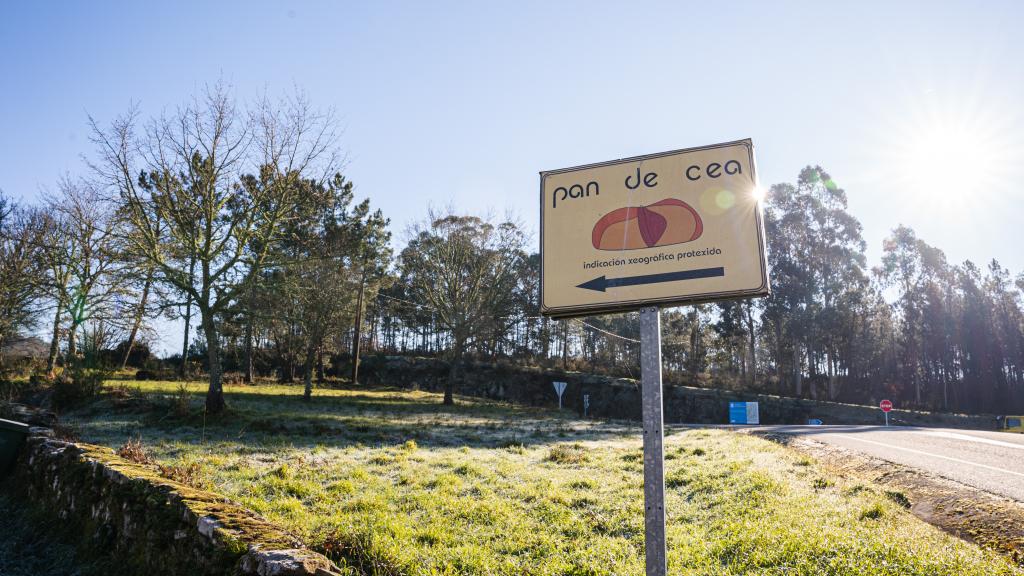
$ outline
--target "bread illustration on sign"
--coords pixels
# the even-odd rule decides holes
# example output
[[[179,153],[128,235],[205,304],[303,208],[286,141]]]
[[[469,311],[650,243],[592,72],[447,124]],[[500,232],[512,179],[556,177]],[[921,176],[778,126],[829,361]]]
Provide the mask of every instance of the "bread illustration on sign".
[[[595,224],[592,234],[592,243],[595,248],[601,250],[631,250],[670,245],[688,242],[698,239],[703,233],[703,223],[697,211],[687,203],[674,198],[668,198],[647,206],[619,208],[605,215]]]

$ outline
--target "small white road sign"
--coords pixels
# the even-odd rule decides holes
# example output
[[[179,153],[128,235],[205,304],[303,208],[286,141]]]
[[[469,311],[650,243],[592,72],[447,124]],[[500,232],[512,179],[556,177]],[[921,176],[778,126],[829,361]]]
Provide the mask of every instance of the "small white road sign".
[[[553,385],[559,400],[559,410],[563,409],[562,408],[562,397],[565,390],[567,386],[567,382],[562,382],[554,381]]]

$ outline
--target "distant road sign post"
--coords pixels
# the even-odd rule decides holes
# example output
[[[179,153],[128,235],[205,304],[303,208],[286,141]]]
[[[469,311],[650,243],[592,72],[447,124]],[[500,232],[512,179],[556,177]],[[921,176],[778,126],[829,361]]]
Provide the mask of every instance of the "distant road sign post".
[[[885,426],[889,426],[888,413],[892,410],[893,406],[892,402],[887,399],[883,399],[880,403],[879,407],[883,412],[885,416]]]
[[[558,398],[559,404],[559,410],[563,409],[562,408],[562,399],[565,388],[566,390],[567,382],[556,382],[552,382]]]
[[[707,302],[767,295],[769,290],[762,219],[752,141],[741,141],[650,155],[540,173],[541,231],[541,313],[553,317],[571,317],[632,310],[640,310],[646,576],[666,576],[663,429],[661,361],[660,306]],[[758,422],[757,405],[753,403],[751,420]]]

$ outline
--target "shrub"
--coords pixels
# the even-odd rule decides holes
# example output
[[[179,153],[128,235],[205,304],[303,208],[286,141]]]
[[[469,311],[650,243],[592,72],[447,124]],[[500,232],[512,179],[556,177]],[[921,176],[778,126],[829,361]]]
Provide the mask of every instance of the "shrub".
[[[62,408],[75,405],[91,399],[98,395],[102,389],[103,383],[109,375],[104,371],[96,369],[75,368],[70,371],[66,370],[53,381],[53,403],[55,407]]]
[[[885,496],[898,505],[902,507],[907,509],[911,508],[912,504],[908,497],[904,493],[899,491],[895,491],[887,490],[885,492]]]
[[[178,465],[158,465],[159,469],[160,475],[171,480],[194,488],[205,489],[205,483],[202,478],[200,465],[195,462]]]
[[[117,451],[117,455],[130,461],[142,464],[151,464],[152,460],[146,451],[142,443],[141,438],[130,439],[123,444]]]
[[[186,417],[190,413],[191,399],[191,394],[186,384],[184,382],[179,384],[171,405],[173,414],[178,417]]]
[[[559,464],[581,464],[587,462],[589,458],[582,445],[577,443],[569,445],[563,444],[551,448],[545,460]]]
[[[859,516],[861,520],[872,519],[872,520],[881,518],[884,514],[884,509],[880,503],[877,502],[862,510]]]

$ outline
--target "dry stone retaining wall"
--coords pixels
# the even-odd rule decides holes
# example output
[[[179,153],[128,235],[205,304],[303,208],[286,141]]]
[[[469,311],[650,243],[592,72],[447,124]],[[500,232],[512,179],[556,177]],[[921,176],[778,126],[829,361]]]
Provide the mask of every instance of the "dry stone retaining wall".
[[[124,460],[108,448],[59,441],[38,433],[28,439],[10,484],[43,512],[54,514],[83,536],[81,544],[89,553],[112,554],[124,563],[126,574],[166,575],[339,576],[343,574],[324,556],[305,549],[297,539],[255,514],[213,493],[196,489],[161,477],[153,467]]]
[[[563,406],[583,415],[583,395],[589,395],[588,417],[640,420],[640,383],[635,380],[572,372],[565,372],[498,364],[474,363],[463,369],[455,393],[537,406],[557,406],[558,402],[552,384],[553,380],[568,382],[563,397]],[[728,406],[730,401],[758,401],[761,424],[805,424],[810,417],[820,419],[826,424],[883,424],[883,414],[875,407],[835,403],[714,389],[667,385],[664,392],[664,415],[666,423],[696,423],[715,424],[728,423]],[[368,383],[435,391],[441,391],[450,372],[449,363],[438,359],[397,356],[368,357],[361,365],[361,374]],[[979,429],[996,429],[994,416],[949,414],[894,409],[889,416],[897,424]]]

